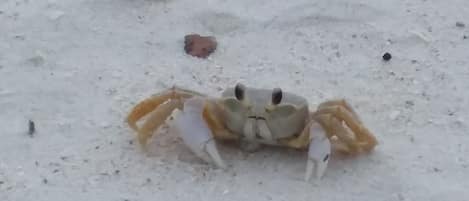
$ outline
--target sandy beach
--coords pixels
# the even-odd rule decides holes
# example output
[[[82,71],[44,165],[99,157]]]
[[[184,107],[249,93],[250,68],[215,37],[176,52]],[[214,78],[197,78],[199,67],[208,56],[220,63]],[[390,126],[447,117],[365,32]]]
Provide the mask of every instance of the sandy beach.
[[[469,201],[469,78],[469,1],[460,0],[378,1],[312,0],[206,1],[172,0],[0,0],[0,201],[125,201],[176,200],[238,201],[242,200],[315,201]],[[166,126],[157,131],[149,146],[150,152],[143,152],[137,142],[135,133],[125,122],[126,115],[135,104],[155,93],[175,85],[218,97],[226,87],[233,87],[238,82],[252,87],[277,88],[305,96],[313,109],[321,102],[335,98],[346,98],[380,142],[373,153],[355,158],[332,157],[322,182],[303,181],[307,154],[293,150],[266,148],[254,153],[246,153],[234,146],[219,145],[220,154],[230,168],[222,170],[203,162],[193,155],[178,136],[169,132]],[[214,36],[218,42],[217,50],[206,59],[192,57],[184,52],[184,36],[192,33]],[[35,133],[29,136],[28,120],[34,121]],[[393,56],[389,61],[383,61],[382,56],[387,52]]]

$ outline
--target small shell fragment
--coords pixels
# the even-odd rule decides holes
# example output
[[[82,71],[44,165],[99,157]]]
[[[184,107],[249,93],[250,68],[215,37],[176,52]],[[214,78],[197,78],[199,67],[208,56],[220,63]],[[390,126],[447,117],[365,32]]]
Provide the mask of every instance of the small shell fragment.
[[[191,34],[185,36],[184,47],[185,52],[190,55],[201,58],[207,58],[210,54],[214,52],[217,47],[217,43],[214,37],[210,36],[201,36],[197,34]]]

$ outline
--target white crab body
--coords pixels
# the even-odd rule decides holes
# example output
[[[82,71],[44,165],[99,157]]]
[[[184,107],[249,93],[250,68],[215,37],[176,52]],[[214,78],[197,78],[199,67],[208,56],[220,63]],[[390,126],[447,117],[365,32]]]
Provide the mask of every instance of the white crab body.
[[[222,93],[222,97],[225,109],[222,115],[225,120],[225,124],[228,129],[234,133],[240,135],[241,138],[247,141],[273,145],[279,145],[278,140],[294,136],[302,132],[309,120],[309,113],[307,100],[300,96],[294,94],[282,92],[282,103],[275,105],[272,104],[272,90],[253,88],[244,88],[244,99],[240,101],[236,99],[235,88],[229,88]]]

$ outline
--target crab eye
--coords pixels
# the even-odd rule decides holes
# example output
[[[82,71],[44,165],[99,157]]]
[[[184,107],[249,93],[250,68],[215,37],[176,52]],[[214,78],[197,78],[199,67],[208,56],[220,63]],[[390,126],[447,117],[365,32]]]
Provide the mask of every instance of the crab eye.
[[[275,88],[274,90],[273,88],[272,97],[272,102],[274,105],[278,105],[281,102],[282,98],[282,90],[279,88]]]
[[[323,157],[323,162],[326,162],[329,158],[329,154],[326,154],[324,158]]]
[[[245,87],[243,84],[237,84],[235,87],[235,93],[236,99],[240,100],[240,101],[244,99]]]

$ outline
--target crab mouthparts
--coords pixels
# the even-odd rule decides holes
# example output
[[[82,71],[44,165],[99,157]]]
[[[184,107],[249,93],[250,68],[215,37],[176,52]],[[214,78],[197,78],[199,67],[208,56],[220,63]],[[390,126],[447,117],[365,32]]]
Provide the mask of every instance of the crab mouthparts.
[[[248,116],[248,118],[259,120],[266,120],[265,117],[257,116]]]

